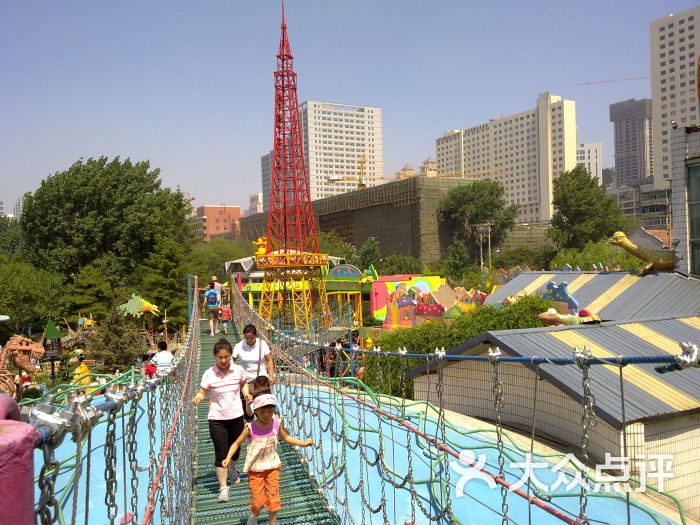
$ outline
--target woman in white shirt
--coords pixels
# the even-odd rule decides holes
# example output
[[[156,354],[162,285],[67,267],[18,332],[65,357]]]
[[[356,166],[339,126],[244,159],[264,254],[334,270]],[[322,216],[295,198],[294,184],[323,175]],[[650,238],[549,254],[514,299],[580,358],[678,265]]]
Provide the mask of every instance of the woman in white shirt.
[[[257,331],[255,325],[249,324],[243,328],[243,339],[234,346],[232,359],[240,359],[240,364],[246,372],[246,381],[251,384],[258,376],[262,375],[267,376],[271,385],[274,384],[275,376],[275,369],[270,349],[266,342],[261,338],[257,336]]]

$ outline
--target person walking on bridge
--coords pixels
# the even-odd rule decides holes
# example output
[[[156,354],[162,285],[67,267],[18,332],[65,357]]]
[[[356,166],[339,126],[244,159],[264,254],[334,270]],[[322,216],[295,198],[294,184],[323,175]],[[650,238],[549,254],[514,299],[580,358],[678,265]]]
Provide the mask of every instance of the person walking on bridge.
[[[246,375],[246,380],[249,385],[250,392],[253,392],[253,382],[260,376],[267,376],[271,387],[274,383],[275,377],[275,369],[274,364],[269,346],[262,338],[257,336],[257,329],[253,324],[247,324],[243,330],[243,339],[236,344],[233,351],[233,360],[239,359]],[[247,413],[244,416],[246,420],[252,419]]]
[[[212,391],[208,414],[209,432],[214,446],[215,454],[215,470],[219,485],[218,501],[225,502],[229,500],[229,490],[227,482],[227,468],[221,464],[231,446],[239,437],[244,429],[244,413],[240,398],[241,393],[248,402],[252,401],[244,370],[241,366],[235,364],[232,359],[232,347],[227,339],[221,338],[214,346],[214,354],[216,362],[213,366],[204,372],[200,385],[199,392],[192,398],[191,403],[199,403],[205,399],[208,391]],[[240,477],[235,465],[239,455],[238,451],[229,457],[232,461],[229,471],[233,484],[240,484]]]

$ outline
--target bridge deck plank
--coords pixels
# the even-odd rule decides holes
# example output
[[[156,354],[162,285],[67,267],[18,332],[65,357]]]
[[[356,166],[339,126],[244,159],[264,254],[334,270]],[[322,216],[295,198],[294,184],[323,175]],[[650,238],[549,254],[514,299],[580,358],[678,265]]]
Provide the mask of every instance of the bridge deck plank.
[[[245,477],[240,485],[230,485],[230,500],[226,503],[217,502],[218,486],[213,467],[214,451],[209,436],[207,421],[208,403],[204,402],[198,406],[197,415],[198,422],[197,443],[197,465],[195,471],[193,525],[226,524],[245,524],[249,513],[250,492]],[[290,445],[281,441],[278,450],[283,465],[280,480],[280,490],[283,500],[283,506],[278,516],[278,525],[306,524],[311,525],[340,525],[337,516],[327,508],[328,504],[323,495],[319,493],[317,483],[309,477],[296,452]],[[219,336],[210,336],[207,324],[203,321],[200,327],[200,348],[199,377],[209,367],[213,366],[214,360],[211,349]],[[261,524],[267,523],[267,514],[264,510],[259,520]],[[246,453],[243,448],[239,468]],[[235,336],[229,336],[229,340],[234,344]]]

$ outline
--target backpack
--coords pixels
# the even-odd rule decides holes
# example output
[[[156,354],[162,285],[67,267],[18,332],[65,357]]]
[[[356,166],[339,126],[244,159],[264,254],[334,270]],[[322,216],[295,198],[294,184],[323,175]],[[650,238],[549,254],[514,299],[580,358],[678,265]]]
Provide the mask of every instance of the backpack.
[[[218,303],[218,293],[214,290],[209,290],[205,295],[207,303],[207,305],[212,306],[216,306]]]

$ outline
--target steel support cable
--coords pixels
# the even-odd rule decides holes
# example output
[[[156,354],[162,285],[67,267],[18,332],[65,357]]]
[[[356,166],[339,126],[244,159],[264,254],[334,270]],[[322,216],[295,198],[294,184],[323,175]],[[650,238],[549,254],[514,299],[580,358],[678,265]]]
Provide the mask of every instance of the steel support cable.
[[[538,402],[539,378],[539,364],[534,363],[534,358],[538,356],[533,356],[534,377],[533,380],[533,401],[531,417],[531,427],[530,446],[529,453],[531,459],[533,456],[536,431],[537,404]],[[527,495],[530,496],[532,481],[528,471],[527,490]],[[531,505],[528,504],[528,524],[532,525],[532,520]]]
[[[321,383],[325,386],[356,402],[369,408],[395,421],[415,434],[430,442],[435,446],[438,446],[437,440],[421,431],[408,423],[400,420],[391,414],[368,403],[359,398],[341,390],[329,383],[315,377],[305,370],[299,367],[289,359],[284,357],[285,361],[293,368],[294,368],[301,374]],[[493,479],[498,484],[510,489],[514,493],[564,522],[570,525],[579,525],[576,521],[572,519],[533,496],[528,497],[526,493],[519,489],[512,489],[511,484],[504,480],[499,479],[497,476],[487,471],[480,469],[479,470]],[[459,460],[459,454],[445,445],[441,445],[441,449]],[[475,463],[470,466],[476,467]]]
[[[148,502],[144,514],[142,525],[150,524],[155,506],[155,501],[165,467],[165,462],[170,453],[173,435],[183,407],[185,403],[185,397],[187,393],[187,389],[183,386],[177,405],[177,410],[171,424],[160,455],[160,463],[157,469],[154,480],[150,488]],[[198,316],[199,309],[198,300],[198,294],[195,294],[193,306],[193,314],[190,327],[190,333],[188,349],[188,360],[185,375],[184,385],[188,384],[190,375],[192,372],[193,354],[195,353],[194,344],[194,337],[198,331],[198,325],[199,321]],[[195,290],[197,287],[198,280],[195,276]]]
[[[581,425],[582,429],[581,438],[581,458],[583,463],[584,477],[589,460],[588,451],[589,429],[596,425],[595,414],[595,399],[591,388],[590,379],[590,364],[588,360],[591,354],[589,348],[585,346],[582,352],[579,348],[574,348],[574,353],[577,364],[582,373],[582,412]],[[581,525],[589,525],[590,523],[586,515],[587,503],[588,503],[587,484],[585,480],[580,483],[581,489],[579,497],[579,503],[580,509],[577,523]]]
[[[622,360],[623,356],[619,356],[619,379],[621,403],[621,419],[623,443],[623,456],[625,461],[630,461],[628,449],[625,407],[626,404],[625,397],[623,370],[624,365]],[[629,487],[625,490],[626,502],[626,509],[627,525],[630,525],[631,521],[630,494]]]
[[[92,429],[90,428],[87,435],[87,450],[86,467],[87,475],[86,473],[85,494],[85,504],[84,521],[84,525],[89,525],[90,497],[90,481],[91,475],[92,437]]]
[[[80,428],[74,436],[76,443],[75,464],[73,476],[72,491],[73,491],[72,500],[71,525],[76,525],[77,521],[77,511],[79,496],[79,484],[82,467],[82,448],[83,444],[82,431]]]

